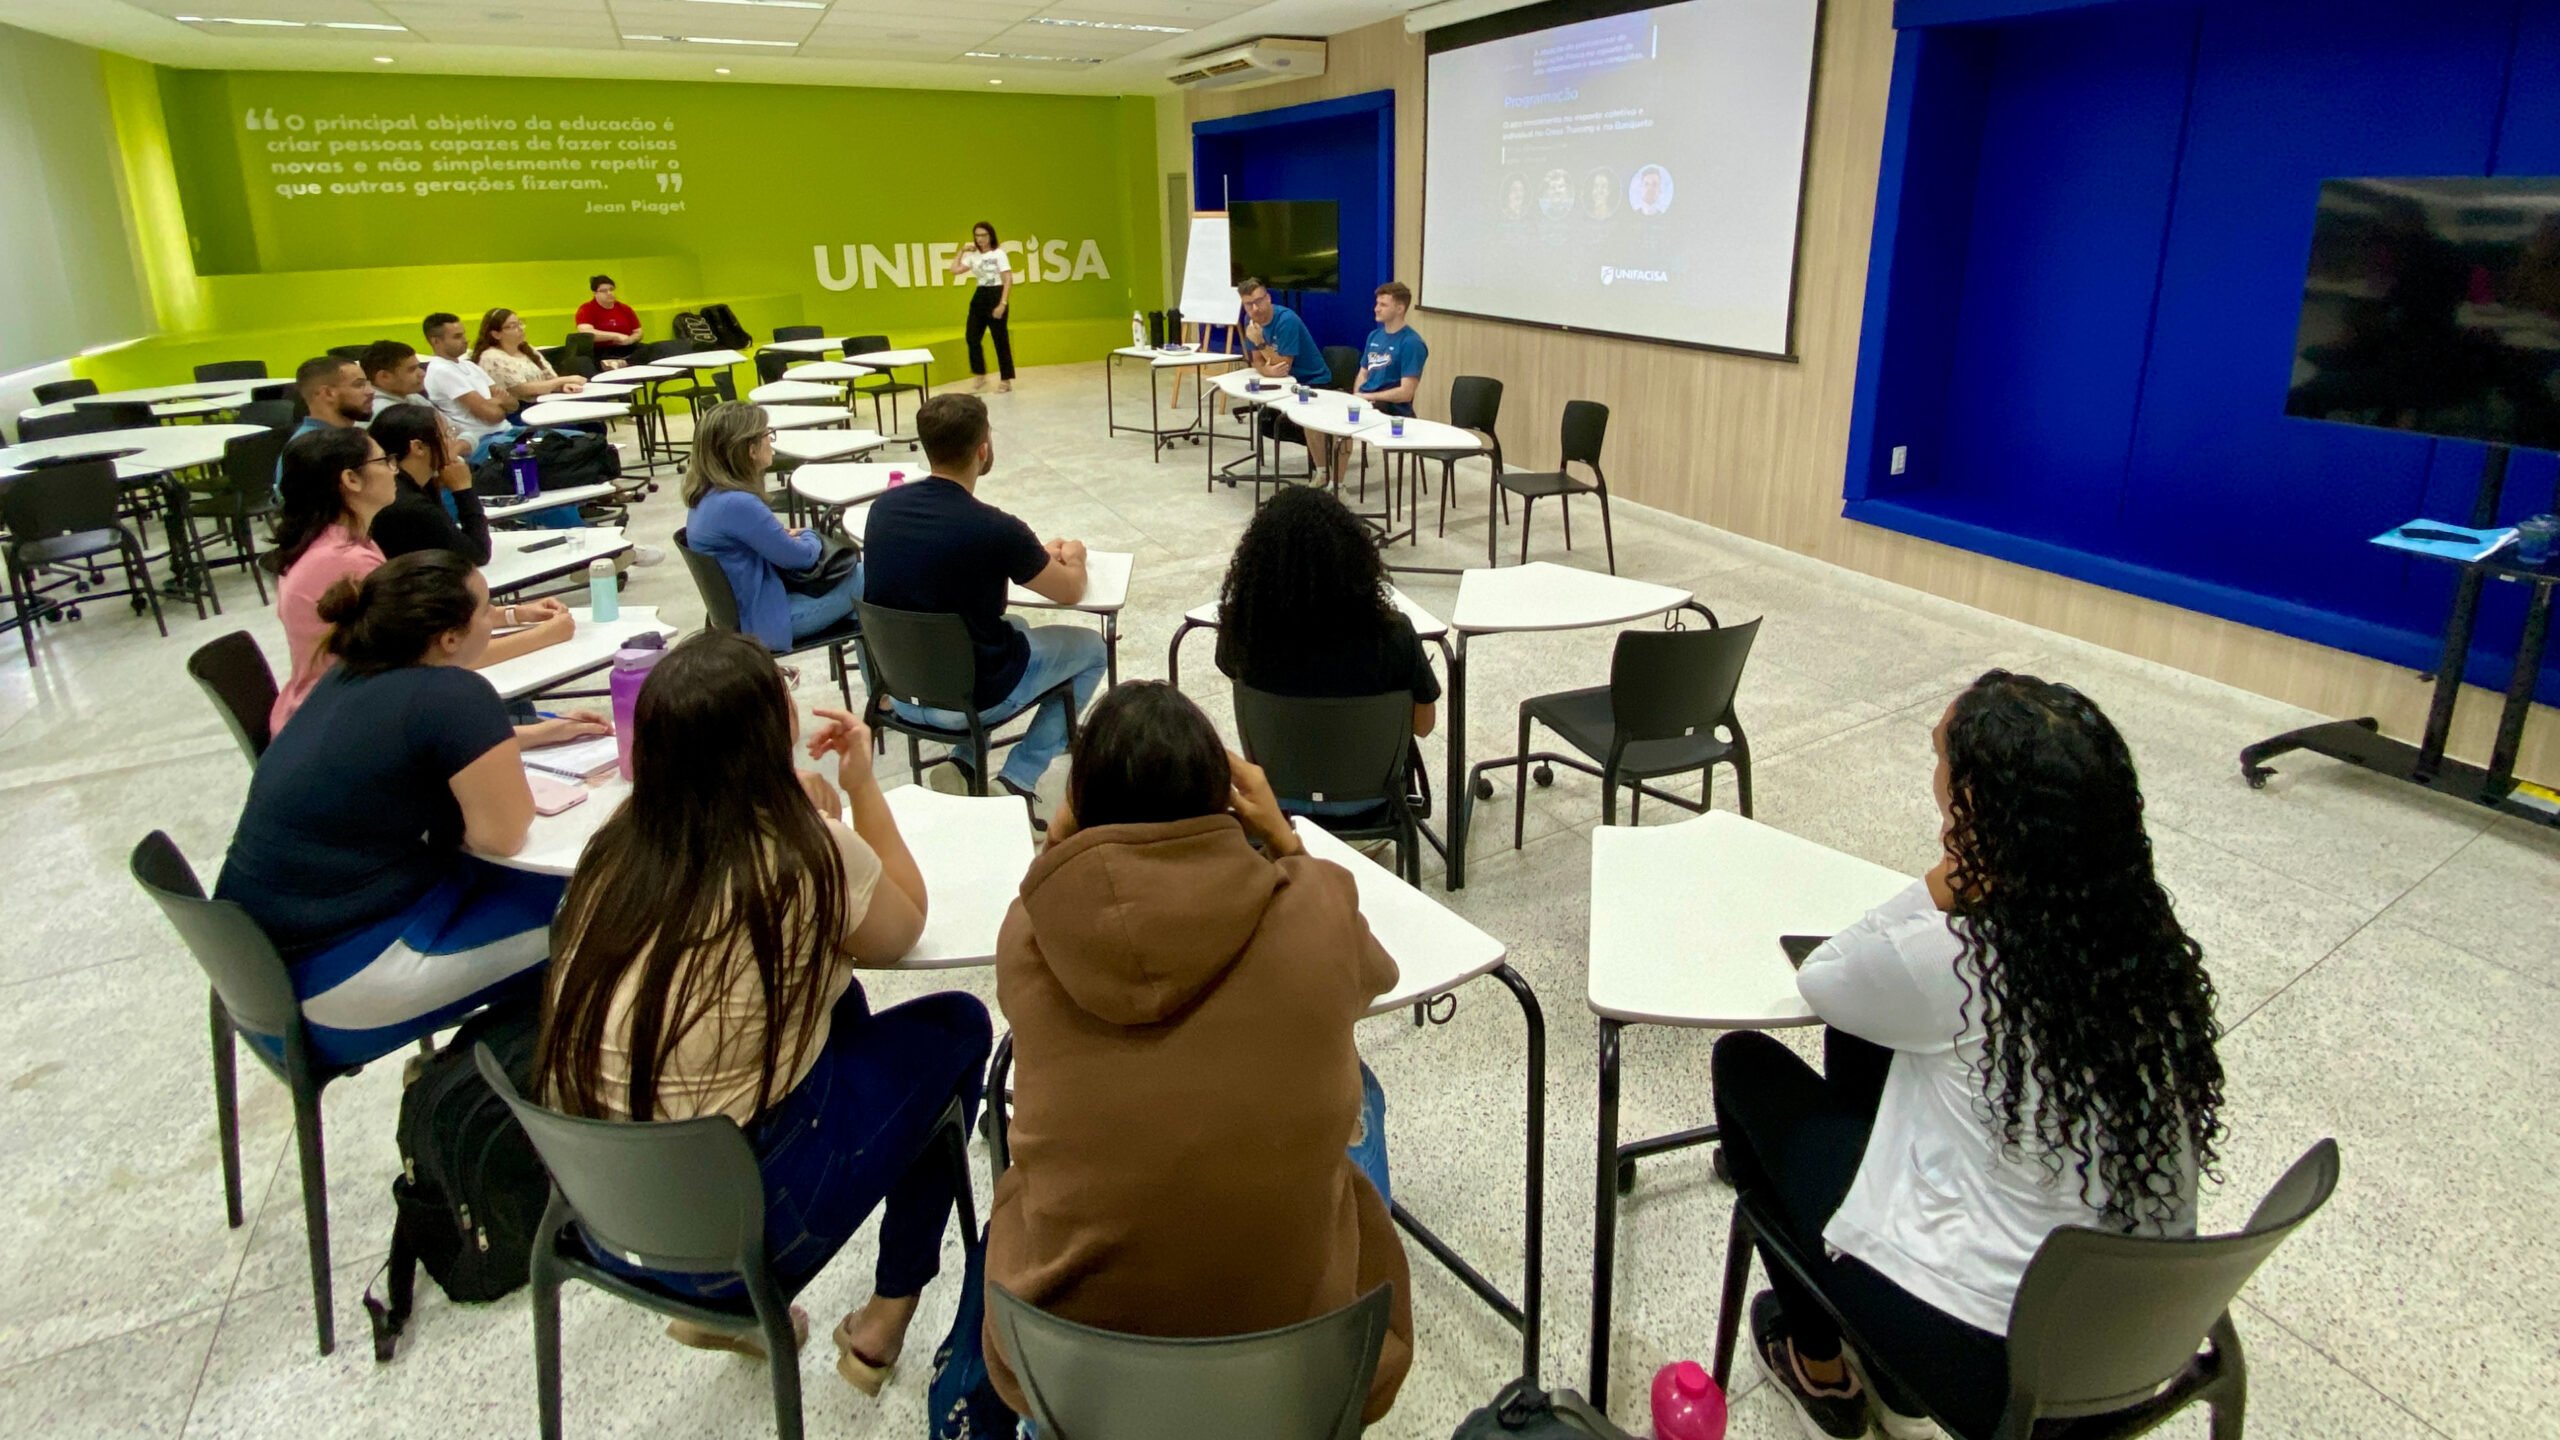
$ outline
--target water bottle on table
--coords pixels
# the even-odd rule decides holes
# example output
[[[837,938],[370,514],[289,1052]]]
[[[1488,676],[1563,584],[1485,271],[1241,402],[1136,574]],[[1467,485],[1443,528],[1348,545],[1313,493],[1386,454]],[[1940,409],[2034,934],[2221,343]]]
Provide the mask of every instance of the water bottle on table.
[[[627,781],[632,778],[631,740],[637,700],[652,668],[665,653],[665,637],[653,632],[632,637],[615,653],[609,680],[609,694],[617,745],[620,776]]]
[[[618,589],[614,563],[610,558],[599,557],[589,563],[587,569],[590,597],[591,620],[597,623],[608,623],[618,620]]]
[[[526,440],[519,439],[509,452],[508,472],[518,498],[529,499],[540,494],[539,464]]]

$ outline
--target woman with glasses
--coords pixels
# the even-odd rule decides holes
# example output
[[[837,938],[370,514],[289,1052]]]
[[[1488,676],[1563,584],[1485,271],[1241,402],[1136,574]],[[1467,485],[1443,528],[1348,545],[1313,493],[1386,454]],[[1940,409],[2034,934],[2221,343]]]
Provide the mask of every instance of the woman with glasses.
[[[559,392],[574,392],[585,388],[585,377],[558,375],[542,353],[527,342],[524,321],[518,313],[500,306],[485,312],[472,345],[472,358],[497,384],[510,390],[521,400],[529,401]]]
[[[851,612],[862,582],[859,563],[843,564],[830,572],[814,573],[829,553],[825,541],[805,527],[785,527],[764,498],[764,477],[774,455],[774,434],[760,405],[731,402],[714,407],[697,427],[681,491],[689,510],[683,544],[718,562],[731,587],[741,631],[758,637],[777,656],[839,623]]]

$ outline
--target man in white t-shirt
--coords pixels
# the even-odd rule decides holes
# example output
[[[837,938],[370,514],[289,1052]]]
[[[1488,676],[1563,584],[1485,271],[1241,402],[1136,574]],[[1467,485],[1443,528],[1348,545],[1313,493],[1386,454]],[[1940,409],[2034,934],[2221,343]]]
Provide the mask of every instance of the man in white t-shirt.
[[[425,392],[469,449],[468,462],[477,465],[502,439],[510,443],[518,429],[510,417],[523,403],[509,390],[500,386],[477,364],[466,357],[468,339],[459,316],[442,311],[425,317],[423,329],[432,354],[425,361]]]

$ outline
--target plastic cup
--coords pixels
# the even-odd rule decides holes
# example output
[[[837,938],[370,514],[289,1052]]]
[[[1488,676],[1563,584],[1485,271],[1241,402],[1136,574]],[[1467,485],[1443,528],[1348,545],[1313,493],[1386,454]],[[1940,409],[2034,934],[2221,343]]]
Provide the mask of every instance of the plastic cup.
[[[2548,563],[2552,558],[2556,539],[2560,539],[2560,515],[2540,514],[2519,522],[2516,559],[2523,564],[2537,566]]]
[[[1404,435],[1405,427],[1403,418],[1399,416],[1390,418],[1390,431],[1392,436],[1400,438]]]
[[[1358,423],[1361,419],[1362,407],[1355,402],[1348,406],[1347,418],[1350,423]]]

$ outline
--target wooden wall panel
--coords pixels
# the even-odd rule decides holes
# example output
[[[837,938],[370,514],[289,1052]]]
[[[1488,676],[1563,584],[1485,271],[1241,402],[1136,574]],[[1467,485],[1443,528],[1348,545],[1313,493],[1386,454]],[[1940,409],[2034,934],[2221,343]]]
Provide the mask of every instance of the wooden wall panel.
[[[1612,487],[1628,498],[1847,567],[2335,716],[2378,715],[2389,733],[2414,738],[2424,718],[2428,689],[2411,673],[2380,662],[1843,519],[1840,510],[1869,245],[1894,46],[1891,0],[1826,0],[1796,296],[1796,362],[1771,361],[1433,314],[1427,287],[1417,290],[1439,388],[1457,374],[1489,374],[1505,381],[1503,443],[1514,464],[1544,468],[1555,462],[1555,421],[1567,399],[1599,399],[1613,410],[1609,447]],[[1396,20],[1332,37],[1326,76],[1241,91],[1190,92],[1186,115],[1197,121],[1389,88],[1397,91],[1397,258],[1403,276],[1420,270],[1424,46]],[[2519,773],[2560,785],[2560,714],[2538,705],[2529,723]],[[2455,753],[2485,760],[2500,696],[2469,688],[2454,730]]]

